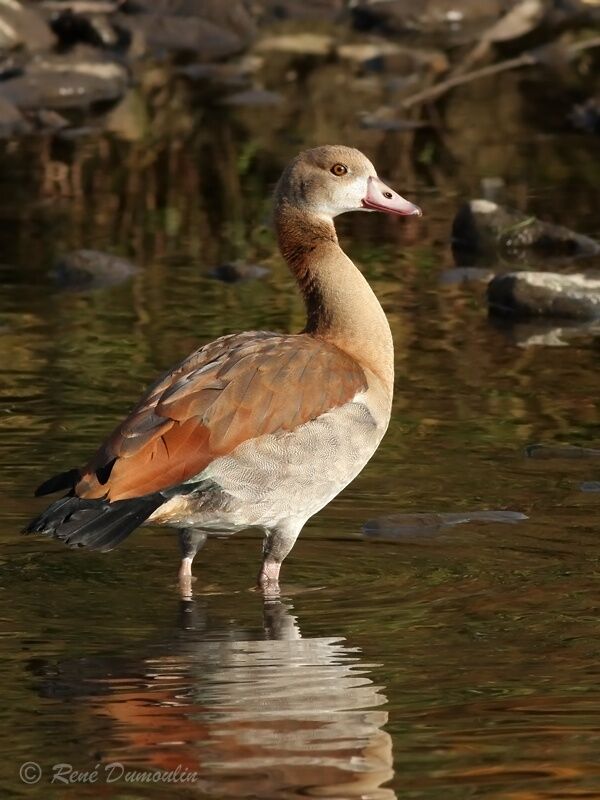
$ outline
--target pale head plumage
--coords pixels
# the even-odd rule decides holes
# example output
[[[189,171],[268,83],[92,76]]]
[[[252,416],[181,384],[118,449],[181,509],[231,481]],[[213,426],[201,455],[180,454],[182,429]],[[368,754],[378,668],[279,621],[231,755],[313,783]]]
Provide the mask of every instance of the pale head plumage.
[[[329,145],[306,150],[293,159],[284,171],[278,183],[275,194],[277,207],[283,203],[325,219],[331,219],[342,213],[357,210],[377,210],[400,215],[414,215],[422,213],[417,207],[403,198],[379,179],[375,168],[371,161],[357,149],[339,145]]]

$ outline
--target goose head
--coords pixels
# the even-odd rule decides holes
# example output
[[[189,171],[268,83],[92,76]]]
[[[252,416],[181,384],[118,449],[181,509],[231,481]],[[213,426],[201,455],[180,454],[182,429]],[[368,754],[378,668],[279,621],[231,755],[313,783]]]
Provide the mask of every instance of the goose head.
[[[353,148],[338,145],[318,147],[302,152],[287,166],[280,179],[275,192],[277,206],[288,204],[306,213],[330,220],[342,213],[358,210],[378,211],[401,216],[422,215],[420,208],[402,197],[379,178],[373,164],[362,152]]]

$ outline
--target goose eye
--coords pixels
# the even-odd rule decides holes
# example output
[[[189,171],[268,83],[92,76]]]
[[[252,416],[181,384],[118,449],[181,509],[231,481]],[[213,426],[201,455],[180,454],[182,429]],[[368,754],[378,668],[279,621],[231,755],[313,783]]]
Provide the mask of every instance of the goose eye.
[[[348,168],[344,164],[338,163],[333,165],[330,170],[332,174],[338,177],[345,176],[348,172]]]

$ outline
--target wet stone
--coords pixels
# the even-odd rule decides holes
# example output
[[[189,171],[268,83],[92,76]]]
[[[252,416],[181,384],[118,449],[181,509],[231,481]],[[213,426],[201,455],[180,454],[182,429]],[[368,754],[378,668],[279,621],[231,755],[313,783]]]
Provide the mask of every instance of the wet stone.
[[[526,271],[496,275],[489,284],[487,294],[490,310],[496,313],[520,316],[549,316],[568,319],[597,319],[600,315],[600,276],[592,276],[581,274],[562,275],[557,273]]]
[[[417,4],[412,0],[358,0],[352,7],[352,15],[355,28],[361,31],[381,31],[387,34],[405,34],[419,32],[427,35],[454,34],[459,41],[473,41],[505,11],[511,6],[506,0],[456,0],[452,4],[439,0],[423,0]]]
[[[600,458],[600,449],[590,448],[571,445],[553,444],[549,445],[539,444],[534,444],[528,446],[525,450],[525,454],[528,458],[537,459],[554,459],[558,458],[567,459],[593,459]]]
[[[447,528],[470,522],[503,523],[513,524],[527,519],[526,515],[520,512],[504,510],[490,510],[488,511],[460,512],[431,512],[403,513],[386,516],[367,521],[363,527],[363,534],[370,538],[378,538],[392,540],[412,539],[421,537],[426,538],[434,536]]]
[[[94,15],[76,14],[70,8],[55,16],[51,20],[52,29],[63,45],[70,46],[80,43],[88,44],[109,49],[125,46],[128,38],[119,32],[113,25],[107,15],[98,14]]]
[[[137,267],[125,259],[109,254],[98,251],[88,250],[78,250],[65,255],[57,262],[51,274],[58,285],[62,288],[74,291],[81,291],[108,287],[120,284],[128,279],[139,271]]]
[[[130,48],[134,55],[170,53],[192,55],[200,62],[208,62],[223,59],[236,55],[245,49],[247,43],[237,33],[200,18],[181,16],[168,16],[150,13],[133,15],[123,14],[115,15],[115,24],[122,30],[126,31],[131,38]]]
[[[510,209],[488,199],[475,199],[465,204],[458,212],[453,222],[452,235],[453,248],[456,256],[463,259],[473,255],[499,252],[511,256],[525,250],[532,250],[542,255],[557,257],[574,257],[600,254],[600,243],[584,235],[576,233],[565,227],[551,223],[545,222],[516,210]]]
[[[128,0],[123,8],[127,12],[141,12],[145,14],[169,17],[182,17],[190,19],[201,19],[233,33],[245,43],[250,43],[256,34],[256,25],[246,3],[241,0],[193,0]],[[139,16],[134,18],[140,20]]]
[[[13,0],[0,0],[0,51],[12,49],[18,47],[23,47],[32,52],[48,50],[54,45],[55,39],[49,26],[39,13],[30,4],[26,5]]]
[[[36,56],[26,67],[22,74],[0,83],[0,95],[21,109],[37,109],[41,108],[64,109],[84,107],[97,103],[117,100],[123,94],[128,82],[128,72],[119,63],[102,58],[86,48],[76,48],[67,55]]]

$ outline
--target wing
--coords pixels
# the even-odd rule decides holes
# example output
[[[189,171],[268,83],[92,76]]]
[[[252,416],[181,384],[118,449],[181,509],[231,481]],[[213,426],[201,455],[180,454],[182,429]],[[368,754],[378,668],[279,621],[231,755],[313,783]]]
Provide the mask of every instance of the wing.
[[[341,406],[366,387],[365,374],[357,363],[337,347],[307,334],[287,335],[259,332],[224,337],[198,350],[150,388],[139,404],[108,438],[81,473],[73,491],[81,498],[105,498],[111,501],[128,499],[175,487],[201,473],[213,459],[228,453],[244,442],[263,435],[292,430],[331,409]]]

